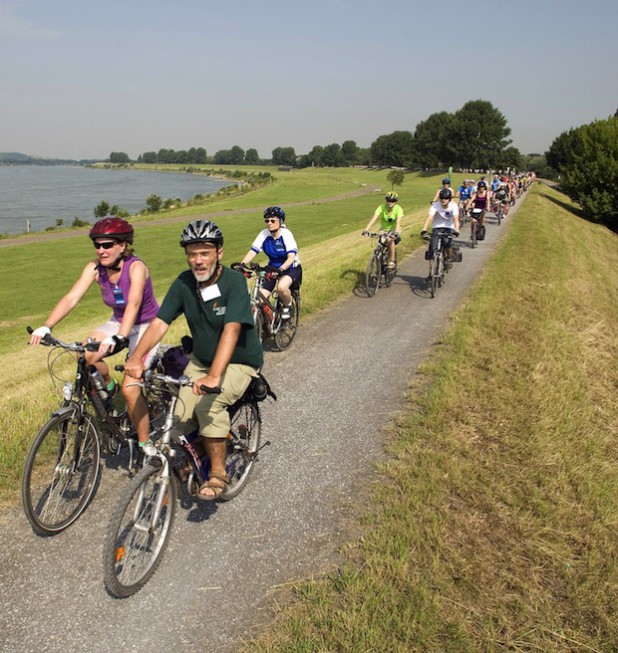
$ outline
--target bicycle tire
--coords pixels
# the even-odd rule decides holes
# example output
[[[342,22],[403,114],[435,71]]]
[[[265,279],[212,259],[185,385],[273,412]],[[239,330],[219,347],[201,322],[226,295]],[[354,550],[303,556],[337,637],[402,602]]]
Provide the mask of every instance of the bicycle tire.
[[[502,219],[504,210],[503,205],[500,205],[497,212],[497,223],[499,227],[501,224]]]
[[[431,298],[434,298],[435,296],[437,281],[436,273],[437,259],[436,254],[434,254],[432,260],[430,275],[430,290]]]
[[[161,473],[162,467],[146,464],[125,488],[107,528],[103,550],[104,581],[108,593],[117,598],[126,598],[138,592],[148,581],[158,568],[168,544],[176,508],[176,482],[172,476],[163,478]],[[151,521],[158,502],[162,503],[160,512],[154,527]]]
[[[397,263],[397,254],[395,251],[395,267],[391,268],[386,265],[384,274],[385,278],[385,283],[386,287],[391,287],[393,283],[398,268]]]
[[[241,401],[232,410],[230,419],[231,423],[230,430],[231,437],[227,440],[226,471],[229,479],[229,483],[220,497],[221,501],[227,501],[236,497],[244,488],[254,465],[256,455],[259,449],[261,434],[261,419],[259,407],[254,401]]]
[[[478,223],[474,222],[471,227],[471,248],[475,248],[477,244],[476,232],[477,228],[477,224]]]
[[[292,302],[290,308],[290,320],[282,320],[279,313],[277,320],[277,326],[273,335],[274,343],[278,350],[282,351],[288,348],[291,344],[297,329],[299,321],[299,307],[296,293],[292,292]],[[279,299],[279,311],[282,306]]]
[[[255,317],[254,327],[259,341],[261,345],[264,339],[265,319],[264,315],[260,307],[259,309],[258,307]]]
[[[366,270],[366,291],[368,296],[371,297],[375,295],[379,287],[381,274],[381,262],[380,257],[375,254],[372,254]]]
[[[88,413],[84,414],[83,428],[79,443],[79,452],[76,457],[77,437],[79,433],[79,414],[76,406],[73,411],[65,411],[55,415],[41,428],[31,446],[25,462],[21,488],[24,511],[34,531],[41,535],[51,535],[59,533],[74,523],[87,508],[96,490],[100,472],[100,438],[95,421]],[[75,458],[78,462],[73,470]]]

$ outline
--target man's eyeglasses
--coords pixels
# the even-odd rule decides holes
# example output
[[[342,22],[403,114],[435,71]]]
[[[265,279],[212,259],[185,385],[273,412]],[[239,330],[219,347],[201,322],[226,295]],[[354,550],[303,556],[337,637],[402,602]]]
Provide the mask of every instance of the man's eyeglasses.
[[[267,218],[263,221],[266,223],[274,223],[278,222],[278,218]]]
[[[115,245],[117,244],[116,241],[112,241],[100,242],[93,241],[93,245],[95,249],[99,249],[101,248],[106,250],[110,249]]]

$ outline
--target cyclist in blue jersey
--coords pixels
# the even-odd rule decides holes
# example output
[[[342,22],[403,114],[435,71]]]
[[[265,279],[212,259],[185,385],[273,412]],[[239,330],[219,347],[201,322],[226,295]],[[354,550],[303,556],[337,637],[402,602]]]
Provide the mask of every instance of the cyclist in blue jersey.
[[[278,279],[266,279],[262,289],[267,296],[273,291],[276,285],[278,293],[283,305],[281,316],[282,320],[289,320],[291,316],[290,311],[292,300],[291,288],[293,283],[299,286],[302,280],[302,270],[298,253],[298,246],[292,233],[285,225],[285,212],[278,206],[270,206],[265,209],[264,218],[267,227],[258,234],[251,247],[240,263],[247,266],[262,250],[268,258],[268,265],[278,270]]]

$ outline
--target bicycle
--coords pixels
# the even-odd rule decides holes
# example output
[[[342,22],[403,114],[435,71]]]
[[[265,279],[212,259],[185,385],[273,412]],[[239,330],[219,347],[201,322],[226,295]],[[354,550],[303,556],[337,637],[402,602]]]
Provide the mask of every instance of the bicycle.
[[[479,239],[479,228],[485,226],[480,224],[482,218],[484,213],[484,209],[474,208],[471,211],[471,248],[476,248],[478,240],[482,240],[484,237]]]
[[[369,260],[366,271],[365,284],[367,295],[370,297],[374,296],[381,284],[383,278],[385,287],[390,287],[397,272],[397,255],[395,250],[395,266],[390,266],[389,242],[393,237],[390,232],[385,231],[381,231],[377,233],[366,233],[366,235],[372,238],[378,238]]]
[[[450,269],[452,262],[445,257],[445,242],[453,235],[453,230],[448,228],[440,228],[438,229],[433,229],[431,233],[427,233],[424,237],[424,239],[431,242],[432,255],[430,259],[430,268],[429,279],[431,297],[434,298],[436,289],[442,286],[445,281],[445,275]]]
[[[284,321],[281,316],[283,305],[276,290],[268,295],[262,290],[266,280],[276,279],[278,275],[277,269],[270,266],[261,266],[255,263],[244,265],[240,263],[232,263],[231,268],[240,271],[248,279],[255,279],[250,292],[251,306],[255,327],[261,344],[267,339],[272,339],[276,348],[280,351],[287,349],[291,344],[298,328],[301,304],[300,287],[294,282],[291,287],[292,302],[290,308],[290,318]]]
[[[134,429],[125,409],[118,411],[108,397],[102,378],[94,366],[89,365],[85,356],[86,351],[98,351],[99,343],[64,342],[49,334],[40,343],[51,348],[48,358],[48,369],[57,392],[62,381],[62,403],[38,432],[31,446],[25,461],[21,487],[22,501],[26,516],[35,532],[40,535],[54,535],[64,530],[76,521],[86,509],[93,498],[99,481],[102,449],[113,455],[118,455],[124,446],[129,446],[129,469],[136,469],[138,460],[137,443]],[[152,387],[145,397],[154,419],[161,414],[165,398],[158,388]],[[74,380],[63,381],[61,376],[66,354],[77,357]]]
[[[171,396],[162,425],[156,429],[158,455],[150,460],[125,488],[107,528],[103,551],[104,582],[109,593],[118,598],[126,598],[136,593],[147,583],[158,567],[168,544],[175,514],[179,484],[184,484],[189,495],[196,496],[202,483],[208,479],[209,464],[207,457],[200,457],[196,449],[195,434],[183,435],[175,442],[170,434],[175,422],[174,410],[178,401],[178,388],[192,384],[191,380],[182,374],[179,378],[153,372],[145,374],[145,383],[156,382],[166,387]],[[269,397],[277,399],[261,374],[237,402],[228,408],[231,424],[227,442],[226,471],[230,482],[218,500],[227,501],[237,496],[245,486],[261,448],[268,445],[268,441],[260,447],[261,427],[260,402]],[[216,393],[221,389],[201,387],[206,391]]]

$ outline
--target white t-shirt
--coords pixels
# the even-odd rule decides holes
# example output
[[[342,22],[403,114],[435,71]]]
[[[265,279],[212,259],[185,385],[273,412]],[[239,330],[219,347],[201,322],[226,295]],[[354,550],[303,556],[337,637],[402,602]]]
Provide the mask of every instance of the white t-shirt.
[[[455,229],[454,217],[459,215],[458,205],[452,201],[445,207],[443,207],[440,201],[439,201],[432,204],[429,214],[432,218],[432,229],[445,228]]]

